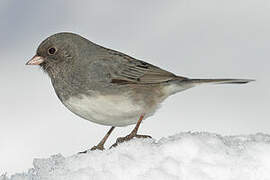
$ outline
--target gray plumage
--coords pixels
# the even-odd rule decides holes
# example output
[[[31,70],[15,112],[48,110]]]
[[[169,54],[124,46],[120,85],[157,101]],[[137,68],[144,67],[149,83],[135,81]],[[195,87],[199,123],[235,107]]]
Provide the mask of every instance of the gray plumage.
[[[46,73],[50,76],[53,86],[58,97],[65,106],[74,113],[90,121],[104,125],[117,126],[124,126],[136,123],[138,119],[141,115],[149,116],[155,112],[161,102],[169,96],[176,93],[203,83],[216,83],[220,84],[231,83],[246,83],[252,81],[244,79],[190,79],[185,77],[179,76],[143,61],[131,57],[120,52],[105,48],[94,43],[78,35],[71,33],[59,33],[49,37],[40,44],[37,51],[36,56],[42,59],[39,64]]]

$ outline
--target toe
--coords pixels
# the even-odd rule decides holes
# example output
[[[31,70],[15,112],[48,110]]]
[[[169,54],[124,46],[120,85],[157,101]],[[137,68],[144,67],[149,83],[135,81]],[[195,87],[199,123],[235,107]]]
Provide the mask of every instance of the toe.
[[[105,149],[104,146],[102,146],[96,145],[98,146],[93,146],[92,148],[78,153],[78,154],[82,154],[87,153],[90,151],[100,150],[103,151]]]
[[[127,140],[127,138],[125,137],[119,137],[118,139],[117,137],[116,143],[121,143]]]
[[[88,152],[88,150],[83,151],[77,153],[79,154],[84,154]]]
[[[104,146],[100,146],[98,145],[96,146],[95,146],[90,149],[91,151],[98,150],[104,150],[105,149]]]
[[[153,138],[151,136],[147,135],[137,135],[134,137],[139,138]]]

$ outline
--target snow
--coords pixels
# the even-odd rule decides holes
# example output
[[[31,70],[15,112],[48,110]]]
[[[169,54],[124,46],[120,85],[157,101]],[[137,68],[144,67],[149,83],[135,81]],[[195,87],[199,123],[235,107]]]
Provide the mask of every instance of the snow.
[[[49,158],[41,159],[35,159],[33,163],[33,168],[24,173],[20,173],[9,176],[5,175],[0,176],[0,180],[93,180],[119,180],[149,180],[153,179],[157,180],[161,179],[164,180],[270,180],[270,135],[259,133],[260,134],[241,136],[224,136],[209,133],[185,132],[167,138],[163,138],[157,141],[153,139],[135,139],[124,143],[115,148],[103,151],[93,151],[86,154],[76,154],[69,157],[64,157],[60,154],[54,155]]]

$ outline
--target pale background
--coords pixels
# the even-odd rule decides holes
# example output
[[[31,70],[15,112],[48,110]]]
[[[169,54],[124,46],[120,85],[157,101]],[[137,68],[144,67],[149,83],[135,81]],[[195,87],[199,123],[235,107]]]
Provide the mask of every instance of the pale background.
[[[1,98],[0,109],[1,116],[0,125],[0,174],[6,172],[11,173],[24,171],[31,167],[33,158],[44,158],[57,153],[67,156],[91,147],[98,142],[109,128],[86,121],[69,112],[58,100],[47,76],[37,67],[24,66],[25,62],[34,55],[37,47],[42,40],[56,32],[67,31],[78,33],[99,44],[125,53],[135,57],[149,62],[180,75],[197,78],[252,78],[258,81],[245,85],[201,86],[178,94],[169,98],[155,115],[145,121],[140,129],[141,133],[152,135],[156,139],[183,131],[206,131],[218,133],[224,135],[258,133],[256,132],[270,133],[270,87],[269,82],[270,48],[270,0],[218,0],[132,1],[121,0],[93,1],[51,0],[45,1],[27,0],[23,1],[7,0],[0,0],[0,73],[1,83],[0,94]],[[133,127],[117,128],[111,137],[107,146],[115,141],[116,136],[126,135]]]

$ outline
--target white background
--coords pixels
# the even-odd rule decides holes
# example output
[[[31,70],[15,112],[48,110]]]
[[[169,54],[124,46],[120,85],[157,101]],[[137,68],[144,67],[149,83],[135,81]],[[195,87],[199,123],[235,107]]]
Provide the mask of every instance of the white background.
[[[101,45],[117,50],[159,66],[176,74],[196,78],[252,78],[258,81],[245,85],[200,86],[170,97],[163,104],[162,108],[153,116],[145,121],[139,131],[157,138],[183,131],[209,131],[226,135],[237,134],[249,134],[259,132],[270,133],[270,117],[269,113],[270,99],[269,71],[270,59],[270,0],[214,0],[136,1],[114,0],[100,1],[81,1],[53,0],[43,1],[27,0],[23,1],[7,0],[0,0],[0,84],[0,111],[1,115],[0,124],[0,174],[6,172],[11,173],[23,171],[31,167],[33,158],[44,158],[57,153],[61,153],[66,156],[89,148],[97,143],[109,128],[86,121],[69,112],[57,98],[47,76],[37,67],[28,67],[24,65],[27,60],[31,58],[40,42],[48,36],[61,31],[69,31],[77,33]],[[124,128],[117,128],[108,142],[107,146],[115,141],[115,137],[125,135],[131,130],[132,126]]]

